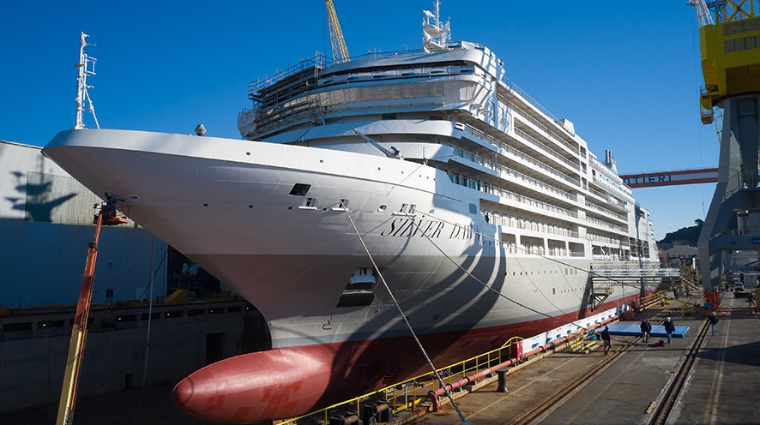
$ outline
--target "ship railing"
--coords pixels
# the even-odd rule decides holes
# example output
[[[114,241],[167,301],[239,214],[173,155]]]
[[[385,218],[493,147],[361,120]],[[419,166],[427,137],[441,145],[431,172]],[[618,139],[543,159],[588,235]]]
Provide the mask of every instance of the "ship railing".
[[[506,145],[502,146],[506,152],[524,162],[531,164],[540,169],[558,178],[566,181],[574,185],[579,185],[579,180],[573,178],[529,156],[524,153]],[[451,145],[455,150],[455,154],[470,161],[474,162],[491,169],[497,170],[499,166],[497,162],[466,150],[465,149]]]
[[[560,120],[555,116],[547,109],[534,99],[522,89],[513,82],[504,76],[502,76],[501,81],[508,88],[517,94],[528,102],[545,115],[555,122]]]
[[[507,150],[512,147],[492,136],[487,134],[482,131],[467,124],[457,123],[464,127],[464,131],[477,137],[501,149]],[[528,141],[534,144],[538,149],[546,151],[546,153],[558,160],[566,164],[575,170],[580,170],[580,166],[574,163],[550,148],[548,146],[526,134]]]
[[[350,399],[304,415],[282,421],[278,425],[302,424],[323,419],[325,424],[330,423],[330,417],[334,415],[342,415],[347,411],[362,412],[362,405],[382,400],[387,402],[393,415],[410,409],[414,410],[422,402],[428,399],[428,392],[437,390],[440,382],[429,372],[386,387],[371,393]],[[517,353],[512,346],[524,339],[520,337],[512,337],[499,348],[435,370],[443,381],[447,385],[517,357]]]
[[[313,59],[309,58],[301,59],[298,63],[278,72],[272,76],[270,76],[254,81],[250,81],[248,85],[249,91],[249,98],[252,100],[260,99],[264,90],[273,85],[305,70],[316,69],[316,70],[325,68],[327,65],[327,60],[324,54],[316,52]]]
[[[622,211],[627,211],[627,202],[618,199],[614,194],[601,191],[591,186],[589,186],[585,189],[592,194],[600,198],[604,201],[609,205],[613,207],[617,208]],[[614,202],[609,199],[613,198]]]
[[[567,147],[571,152],[578,153],[578,146],[574,146],[563,139],[544,125],[544,124],[521,109],[516,104],[505,99],[501,99],[516,115],[529,122],[546,133],[547,137],[552,140]]]
[[[610,178],[619,184],[623,186],[623,180],[616,174],[605,165],[603,164],[597,159],[590,155],[589,156],[589,161],[596,169],[605,174]]]
[[[586,221],[591,223],[616,230],[623,232],[627,232],[627,227],[625,227],[617,225],[590,217],[586,217]]]
[[[522,152],[507,145],[505,145],[504,150],[508,153],[545,171],[553,175],[574,185],[579,185],[580,183],[579,179],[574,178],[538,160]]]
[[[510,176],[523,182],[537,187],[544,191],[549,192],[567,199],[573,202],[577,202],[577,196],[564,191],[546,183],[533,178],[505,166],[500,165],[495,161],[488,159],[458,147],[452,146],[455,155],[500,173],[500,177],[505,178],[504,176]]]
[[[600,174],[596,174],[594,177],[593,182],[600,183],[607,188],[612,191],[617,193],[618,195],[622,195],[622,199],[633,200],[631,193],[627,193],[614,183],[610,181],[605,178]]]
[[[506,199],[512,200],[542,209],[551,212],[572,217],[577,218],[578,214],[570,210],[529,197],[516,192],[511,191],[501,188],[493,188],[492,194],[499,196]]]
[[[592,233],[586,233],[586,238],[591,241],[596,242],[605,243],[613,245],[617,245],[622,248],[629,248],[630,246],[628,241],[622,238],[618,239],[616,238],[612,238]]]
[[[519,180],[523,182],[539,188],[544,191],[554,194],[567,199],[573,202],[577,202],[578,197],[546,183],[533,178],[507,167],[500,165],[498,170],[500,173],[502,178],[506,178],[511,177],[515,180]]]
[[[619,219],[625,221],[627,220],[627,216],[622,214],[619,214],[607,209],[592,203],[588,201],[585,202],[585,203],[587,207],[596,211],[598,211],[602,213]]]
[[[533,222],[526,223],[525,218],[500,214],[493,211],[482,210],[483,212],[489,214],[494,217],[494,224],[502,226],[504,228],[513,228],[533,231],[547,235],[551,240],[551,236],[578,237],[578,233],[571,231],[569,227],[559,226],[545,222],[539,221],[535,221],[536,228],[533,228]],[[502,240],[502,244],[505,248],[516,246],[515,241]]]
[[[555,150],[531,136],[525,132],[515,127],[513,131],[523,139],[533,145],[539,150],[543,151],[547,153],[552,157],[565,164],[577,171],[580,170],[580,165],[577,163],[571,161],[561,154]]]

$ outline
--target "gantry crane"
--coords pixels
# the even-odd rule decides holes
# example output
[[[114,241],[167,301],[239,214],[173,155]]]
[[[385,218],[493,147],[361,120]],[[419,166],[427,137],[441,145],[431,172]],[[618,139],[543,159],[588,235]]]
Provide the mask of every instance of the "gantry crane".
[[[700,96],[701,118],[703,123],[710,124],[722,110],[723,121],[720,133],[720,152],[717,187],[698,242],[703,287],[706,292],[715,292],[723,279],[723,255],[725,251],[742,250],[760,250],[760,180],[758,170],[758,149],[760,145],[760,14],[758,0],[691,0],[689,4],[696,7],[699,24],[702,69],[705,85]]]
[[[348,51],[337,16],[334,5],[332,0],[325,0],[332,49],[333,59],[334,63],[350,62],[350,57]]]

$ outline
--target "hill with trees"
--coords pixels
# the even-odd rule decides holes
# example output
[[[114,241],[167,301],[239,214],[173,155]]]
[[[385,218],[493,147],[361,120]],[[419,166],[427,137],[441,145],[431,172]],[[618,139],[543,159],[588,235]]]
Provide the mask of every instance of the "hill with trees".
[[[673,232],[667,233],[665,237],[657,243],[661,248],[666,249],[676,244],[683,245],[687,245],[696,247],[698,242],[699,236],[705,221],[696,218],[695,222],[695,226],[685,227]]]

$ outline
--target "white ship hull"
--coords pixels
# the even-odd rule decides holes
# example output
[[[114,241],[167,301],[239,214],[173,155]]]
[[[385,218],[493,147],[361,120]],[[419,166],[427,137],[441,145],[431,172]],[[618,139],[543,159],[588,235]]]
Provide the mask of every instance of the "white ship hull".
[[[481,43],[449,42],[449,27],[440,23],[437,14],[425,13],[425,51],[387,55],[377,54],[330,66],[318,55],[248,86],[253,108],[237,116],[242,140],[111,130],[77,130],[61,132],[43,152],[98,195],[120,199],[133,219],[250,301],[266,319],[274,349],[230,358],[203,368],[179,383],[171,395],[177,407],[215,422],[254,423],[295,416],[423,373],[428,366],[412,339],[411,328],[436,366],[441,367],[495,348],[514,336],[532,336],[590,317],[591,307],[616,308],[648,291],[633,269],[652,269],[658,265],[648,210],[639,206],[618,175],[611,152],[599,161],[567,119],[558,119],[506,78],[505,63]],[[591,270],[605,278],[624,277],[628,281],[595,285]]]
[[[469,209],[482,193],[471,194],[452,183],[443,172],[417,163],[347,152],[254,142],[116,130],[76,130],[61,132],[43,151],[96,194],[120,198],[129,206],[130,218],[178,249],[251,302],[267,319],[274,349],[306,356],[313,366],[300,371],[298,377],[322,375],[324,388],[314,390],[325,403],[350,392],[325,389],[336,385],[331,373],[348,373],[344,366],[332,364],[345,350],[387,341],[386,348],[411,350],[409,332],[389,294],[379,280],[372,287],[374,298],[365,306],[337,306],[356,269],[373,269],[373,258],[414,330],[430,343],[434,362],[448,362],[500,345],[513,335],[531,335],[564,323],[549,319],[576,320],[587,312],[589,258],[552,261],[537,255],[506,252],[500,241],[501,229]],[[367,391],[382,385],[384,376],[422,372],[423,362],[411,362],[404,371],[387,361],[371,378],[340,383],[337,387]],[[365,377],[384,349],[349,354],[356,376]],[[618,304],[639,295],[639,288],[617,286],[607,305]],[[295,184],[309,184],[315,206],[304,206],[302,197],[289,195]],[[279,415],[299,414],[298,410],[277,410]]]

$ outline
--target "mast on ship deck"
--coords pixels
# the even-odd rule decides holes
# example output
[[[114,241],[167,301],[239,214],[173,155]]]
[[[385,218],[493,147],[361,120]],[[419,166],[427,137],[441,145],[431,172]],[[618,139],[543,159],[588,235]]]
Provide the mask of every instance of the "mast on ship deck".
[[[440,0],[434,1],[435,9],[435,13],[427,10],[423,10],[425,17],[423,20],[423,50],[428,53],[439,51],[445,49],[450,38],[450,17],[445,24],[440,22]]]
[[[85,39],[90,36],[82,32],[80,38],[80,50],[79,63],[74,67],[78,69],[78,85],[76,101],[76,118],[75,129],[83,129],[85,126],[83,120],[84,104],[85,100],[88,104],[87,111],[91,113],[98,129],[100,128],[94,109],[94,106],[87,90],[93,86],[88,86],[86,82],[87,76],[95,76],[95,69],[96,59],[85,54],[84,49],[87,46],[95,46],[95,44],[88,44]]]

